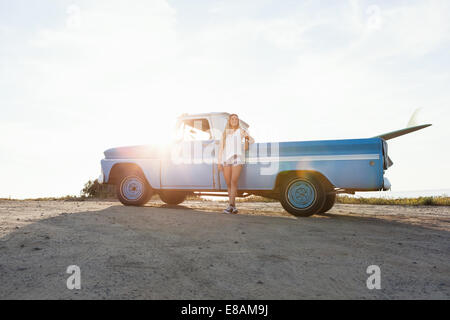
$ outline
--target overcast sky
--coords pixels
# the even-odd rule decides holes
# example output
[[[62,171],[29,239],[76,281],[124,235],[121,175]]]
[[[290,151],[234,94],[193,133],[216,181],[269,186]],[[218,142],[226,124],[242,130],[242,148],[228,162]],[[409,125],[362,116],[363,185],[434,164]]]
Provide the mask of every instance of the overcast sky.
[[[168,135],[176,117],[182,113],[220,111],[235,112],[250,124],[250,131],[258,142],[370,137],[405,127],[414,110],[421,108],[417,118],[419,123],[433,123],[433,127],[389,142],[390,155],[395,164],[387,173],[395,191],[449,188],[450,92],[450,1],[375,1],[356,0],[340,1],[272,1],[264,0],[246,1],[78,0],[0,0],[0,196],[18,198],[78,194],[86,180],[98,177],[103,150],[116,146],[152,143]]]

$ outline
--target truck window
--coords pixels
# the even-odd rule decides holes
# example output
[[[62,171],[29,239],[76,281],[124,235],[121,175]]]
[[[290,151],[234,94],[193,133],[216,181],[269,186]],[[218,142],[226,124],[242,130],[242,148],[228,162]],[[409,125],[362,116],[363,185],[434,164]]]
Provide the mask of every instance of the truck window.
[[[208,120],[203,118],[204,119],[190,119],[182,121],[181,125],[178,129],[181,131],[182,137],[184,141],[197,141],[208,140],[212,139],[211,134],[210,126]]]

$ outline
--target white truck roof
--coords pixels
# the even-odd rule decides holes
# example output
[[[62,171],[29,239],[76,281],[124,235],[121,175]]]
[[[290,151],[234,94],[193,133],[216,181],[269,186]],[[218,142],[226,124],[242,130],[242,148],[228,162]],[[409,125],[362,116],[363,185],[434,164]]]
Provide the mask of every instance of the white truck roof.
[[[223,112],[211,112],[209,113],[205,113],[189,114],[185,113],[177,117],[177,123],[185,120],[196,119],[208,119],[209,123],[210,123],[211,131],[213,139],[220,139],[222,133],[225,128],[226,123],[231,113]],[[246,122],[240,119],[240,123],[241,127],[247,130],[249,126]]]

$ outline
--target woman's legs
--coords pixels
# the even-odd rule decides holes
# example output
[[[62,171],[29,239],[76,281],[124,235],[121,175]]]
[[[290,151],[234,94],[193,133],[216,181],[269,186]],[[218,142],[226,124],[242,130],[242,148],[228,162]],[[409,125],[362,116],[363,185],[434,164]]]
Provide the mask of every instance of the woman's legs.
[[[228,195],[230,196],[231,192],[231,184],[232,170],[232,166],[223,166],[223,173],[227,187],[228,191]],[[230,205],[231,203],[231,197],[230,199]]]
[[[238,187],[238,183],[242,168],[242,165],[231,166],[231,189],[229,186],[228,189],[230,204],[234,206],[235,206],[235,199],[237,192]],[[229,185],[227,181],[227,186]]]

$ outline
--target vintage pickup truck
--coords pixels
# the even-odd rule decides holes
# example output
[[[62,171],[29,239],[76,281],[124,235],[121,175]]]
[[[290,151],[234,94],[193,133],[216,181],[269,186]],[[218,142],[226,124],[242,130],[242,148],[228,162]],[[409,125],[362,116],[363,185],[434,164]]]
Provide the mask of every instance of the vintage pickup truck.
[[[342,140],[292,142],[258,143],[252,144],[246,154],[246,161],[238,184],[239,196],[258,195],[279,200],[286,211],[296,216],[307,216],[328,211],[334,205],[337,193],[353,193],[357,191],[378,191],[390,189],[390,184],[384,173],[393,164],[388,155],[387,140],[424,128],[431,125],[422,125],[410,127],[371,138]],[[120,147],[104,151],[105,158],[101,162],[102,172],[98,182],[116,185],[118,199],[125,205],[143,206],[156,192],[166,204],[181,204],[189,194],[208,195],[225,195],[227,188],[223,175],[217,168],[217,153],[219,141],[229,115],[228,113],[207,113],[203,114],[185,114],[178,117],[176,126],[177,138],[170,146],[162,147],[155,145]],[[241,127],[248,129],[248,124],[241,120]]]

